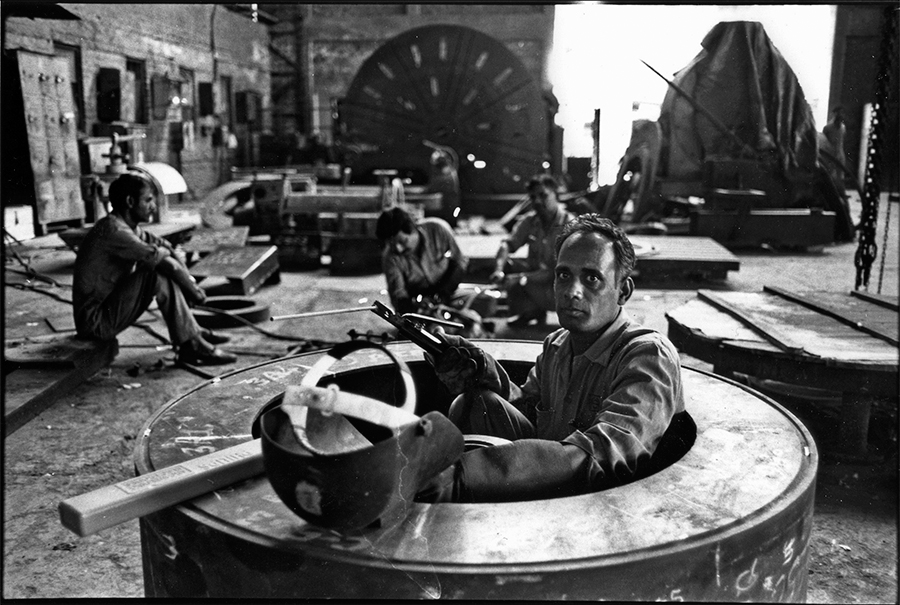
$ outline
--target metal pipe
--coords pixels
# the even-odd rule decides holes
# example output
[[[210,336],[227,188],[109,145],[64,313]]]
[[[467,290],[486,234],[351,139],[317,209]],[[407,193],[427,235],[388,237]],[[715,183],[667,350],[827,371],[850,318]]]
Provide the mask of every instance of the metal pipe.
[[[297,319],[322,316],[332,315],[365,311],[370,311],[374,310],[375,306],[369,306],[365,307],[361,307],[340,309],[286,315],[274,316],[270,316],[270,321],[277,321],[291,319]]]

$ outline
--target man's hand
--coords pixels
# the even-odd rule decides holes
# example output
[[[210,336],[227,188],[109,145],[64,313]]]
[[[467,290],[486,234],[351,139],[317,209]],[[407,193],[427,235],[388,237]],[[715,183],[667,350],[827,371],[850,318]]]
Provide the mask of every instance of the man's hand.
[[[170,255],[165,257],[157,266],[157,270],[162,274],[172,279],[181,289],[187,301],[191,304],[202,304],[206,302],[207,298],[205,291],[198,285],[195,278],[189,273],[187,268],[178,261],[175,257]]]
[[[501,288],[505,288],[505,280],[506,276],[505,272],[501,270],[497,270],[490,275],[489,279],[490,283]]]
[[[207,301],[207,296],[205,292],[192,277],[191,280],[183,290],[185,296],[189,303],[194,304],[203,304]]]
[[[464,338],[459,336],[446,334],[442,329],[438,328],[434,333],[438,338],[449,345],[447,351],[436,358],[426,352],[425,357],[433,367],[439,379],[453,396],[459,395],[476,384],[481,377],[478,369],[484,367],[484,354],[481,349]]]

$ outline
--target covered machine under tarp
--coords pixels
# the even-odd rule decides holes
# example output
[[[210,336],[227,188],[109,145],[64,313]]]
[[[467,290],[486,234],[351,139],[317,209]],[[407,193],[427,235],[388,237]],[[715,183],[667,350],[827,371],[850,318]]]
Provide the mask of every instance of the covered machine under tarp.
[[[633,200],[635,221],[660,218],[666,199],[695,196],[707,199],[735,191],[753,192],[753,208],[816,208],[835,213],[834,240],[852,240],[853,229],[844,200],[820,162],[815,121],[796,75],[758,22],[719,22],[704,38],[701,52],[674,76],[662,104],[658,123],[636,123],[616,182],[607,200],[605,212],[615,217],[630,196]],[[640,174],[640,180],[632,182],[635,174]]]

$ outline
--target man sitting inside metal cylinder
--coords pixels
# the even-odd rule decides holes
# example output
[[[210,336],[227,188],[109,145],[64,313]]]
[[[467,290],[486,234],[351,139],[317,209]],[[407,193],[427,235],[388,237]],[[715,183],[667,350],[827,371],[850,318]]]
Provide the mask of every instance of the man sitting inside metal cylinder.
[[[376,236],[385,246],[382,259],[382,265],[392,306],[398,314],[419,312],[423,302],[438,302],[447,305],[451,304],[453,295],[465,274],[468,260],[461,251],[447,222],[439,218],[425,218],[416,222],[410,214],[402,208],[396,206],[382,211],[376,225]]]
[[[575,495],[616,486],[653,473],[679,457],[692,445],[696,429],[684,406],[679,355],[673,344],[662,334],[635,323],[623,308],[635,288],[630,276],[635,262],[634,248],[623,231],[611,221],[589,213],[568,223],[557,240],[553,287],[561,328],[544,338],[543,349],[522,388],[511,383],[504,369],[489,355],[462,337],[438,333],[450,347],[437,358],[427,356],[440,380],[455,398],[447,414],[464,434],[484,434],[512,441],[469,451],[416,495],[420,502],[490,502],[540,499]]]
[[[194,365],[215,365],[235,362],[237,357],[214,346],[228,341],[227,337],[201,328],[192,314],[190,305],[204,303],[207,295],[191,275],[169,242],[142,229],[140,223],[149,221],[155,209],[155,190],[149,181],[135,174],[126,173],[116,179],[109,187],[109,197],[112,208],[110,214],[96,222],[78,248],[74,272],[73,294],[74,318],[78,336],[108,341],[134,323],[144,313],[155,298],[180,361]]]

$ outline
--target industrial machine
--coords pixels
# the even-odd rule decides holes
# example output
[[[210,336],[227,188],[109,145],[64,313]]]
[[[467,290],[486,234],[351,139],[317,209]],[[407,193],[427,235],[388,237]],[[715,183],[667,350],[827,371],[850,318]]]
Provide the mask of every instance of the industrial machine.
[[[844,198],[820,159],[814,118],[795,74],[758,22],[723,22],[716,25],[702,41],[703,50],[670,80],[653,70],[670,84],[657,122],[642,120],[634,123],[631,142],[623,158],[617,179],[606,199],[599,204],[604,214],[617,221],[627,218],[634,223],[656,221],[681,226],[692,235],[708,236],[731,248],[766,244],[789,247],[811,247],[853,239],[853,227]],[[624,217],[629,200],[632,207],[630,217]]]
[[[376,223],[382,209],[401,204],[417,218],[441,204],[441,194],[426,193],[424,187],[404,185],[394,170],[376,170],[380,185],[319,185],[315,176],[292,167],[237,169],[233,173],[234,180],[211,191],[200,204],[203,223],[210,227],[249,226],[251,236],[269,236],[270,242],[278,247],[280,264],[302,268],[315,267],[327,262],[332,273],[360,273],[381,271],[381,245],[375,234]]]
[[[457,25],[430,25],[409,30],[384,43],[362,64],[339,106],[335,138],[356,178],[373,181],[374,170],[388,166],[397,169],[401,178],[410,178],[413,183],[426,183],[433,143],[451,149],[459,159],[458,169],[463,213],[499,216],[520,198],[528,177],[549,169],[557,131],[553,125],[554,105],[517,56],[499,41],[473,29]]]

